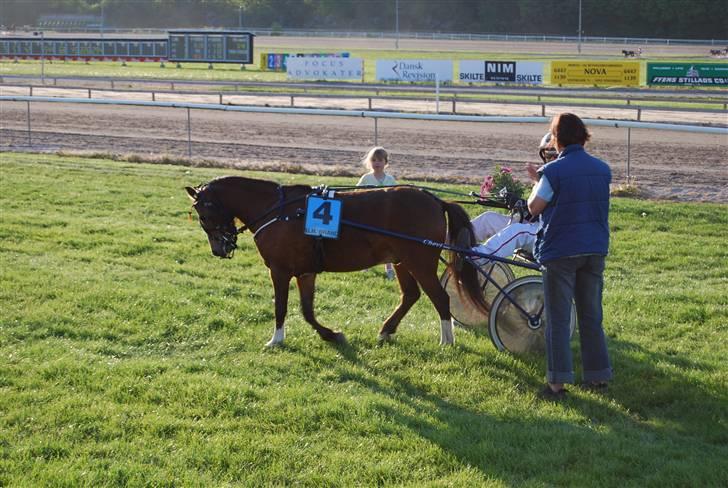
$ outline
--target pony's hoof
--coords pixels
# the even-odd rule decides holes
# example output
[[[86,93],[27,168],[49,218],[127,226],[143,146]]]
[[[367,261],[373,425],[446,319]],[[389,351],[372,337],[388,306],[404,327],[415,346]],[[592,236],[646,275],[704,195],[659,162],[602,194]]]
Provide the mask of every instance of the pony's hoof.
[[[394,334],[385,333],[380,333],[378,336],[377,340],[380,344],[392,342],[395,340]]]
[[[440,342],[440,346],[450,346],[454,345],[454,338],[441,338]]]
[[[273,348],[279,346],[281,346],[284,340],[285,336],[285,332],[283,327],[277,327],[274,331],[272,338],[264,345],[268,348]]]

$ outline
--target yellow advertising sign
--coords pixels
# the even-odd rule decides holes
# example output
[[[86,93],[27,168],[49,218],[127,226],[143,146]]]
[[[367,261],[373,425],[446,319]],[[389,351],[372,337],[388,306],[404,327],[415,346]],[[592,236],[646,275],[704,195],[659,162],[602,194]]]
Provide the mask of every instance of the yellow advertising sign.
[[[585,85],[638,86],[640,77],[640,62],[580,61],[551,61],[551,84],[558,85]]]

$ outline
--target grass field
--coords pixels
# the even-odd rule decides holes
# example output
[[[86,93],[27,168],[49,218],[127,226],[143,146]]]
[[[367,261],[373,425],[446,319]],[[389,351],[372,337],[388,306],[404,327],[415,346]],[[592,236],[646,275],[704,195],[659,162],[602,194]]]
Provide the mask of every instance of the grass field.
[[[189,203],[182,187],[220,176],[220,170],[35,155],[0,154],[0,486],[165,486],[284,485],[323,486],[384,485],[433,486],[728,486],[728,346],[728,213],[725,205],[663,203],[614,198],[611,219],[613,241],[606,274],[605,323],[616,376],[608,395],[573,391],[568,402],[554,405],[537,401],[535,393],[543,381],[543,360],[497,352],[485,335],[457,329],[455,347],[438,347],[439,327],[434,309],[423,299],[403,321],[397,342],[377,347],[376,330],[398,300],[395,283],[385,281],[380,270],[319,277],[317,300],[321,322],[345,331],[351,345],[339,348],[322,342],[301,317],[292,294],[286,346],[272,351],[262,347],[272,334],[272,293],[264,266],[247,235],[232,261],[213,259],[200,226],[187,220]],[[251,174],[283,182],[343,183],[351,180],[255,173]]]

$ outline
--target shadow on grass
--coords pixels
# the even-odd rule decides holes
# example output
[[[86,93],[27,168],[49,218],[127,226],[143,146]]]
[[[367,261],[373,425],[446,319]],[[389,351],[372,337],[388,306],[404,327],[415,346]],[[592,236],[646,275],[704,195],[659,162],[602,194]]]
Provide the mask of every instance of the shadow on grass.
[[[687,369],[712,369],[709,365],[648,351],[633,343],[610,341],[610,351],[618,374],[608,393],[603,395],[573,389],[567,401],[557,405],[546,404],[534,396],[543,379],[526,371],[543,371],[543,360],[535,357],[514,359],[527,367],[514,369],[512,359],[505,355],[488,356],[483,372],[501,384],[509,382],[525,386],[529,391],[513,389],[499,393],[508,397],[505,403],[520,404],[514,408],[503,407],[503,400],[484,404],[483,408],[461,405],[414,383],[404,375],[391,370],[383,372],[350,344],[335,347],[346,362],[295,349],[338,374],[342,381],[355,382],[372,392],[391,400],[377,405],[376,409],[384,416],[455,457],[461,466],[476,468],[484,478],[516,483],[536,481],[549,484],[620,485],[626,476],[637,484],[674,484],[724,485],[726,475],[720,467],[728,452],[728,437],[726,429],[726,393],[691,380],[681,371]],[[398,343],[384,347],[408,348],[407,354],[422,355],[423,351],[415,346]],[[466,345],[458,344],[468,354],[479,354]],[[664,369],[665,363],[676,367]]]

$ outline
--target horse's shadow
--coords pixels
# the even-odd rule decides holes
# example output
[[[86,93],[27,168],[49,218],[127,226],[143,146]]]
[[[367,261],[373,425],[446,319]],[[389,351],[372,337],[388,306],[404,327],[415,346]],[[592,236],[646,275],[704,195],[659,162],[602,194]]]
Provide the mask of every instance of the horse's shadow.
[[[623,426],[627,425],[636,432],[656,438],[674,437],[667,443],[693,437],[702,447],[685,455],[695,463],[705,461],[702,457],[713,448],[726,445],[728,438],[724,420],[719,426],[705,424],[704,418],[726,418],[721,407],[726,405],[726,396],[687,379],[686,374],[660,368],[659,364],[672,364],[681,368],[711,369],[707,364],[648,351],[633,343],[611,340],[609,346],[618,377],[606,395],[574,391],[566,402],[556,408],[575,409],[574,421],[556,419],[533,394],[543,383],[543,360],[534,356],[515,358],[499,353],[482,358],[483,372],[501,385],[513,382],[514,387],[502,393],[511,396],[509,402],[527,402],[534,412],[524,418],[522,408],[507,408],[494,412],[447,398],[430,390],[427,386],[415,384],[403,374],[388,370],[384,373],[368,360],[356,344],[337,345],[338,357],[316,354],[301,348],[288,346],[292,352],[308,356],[317,363],[329,368],[344,382],[353,382],[388,400],[375,404],[378,413],[457,458],[463,465],[475,468],[485,477],[515,482],[536,479],[558,483],[544,459],[567,460],[578,456],[585,445],[598,444],[604,454],[624,449],[624,437]],[[641,463],[648,463],[650,446],[637,443],[631,456],[629,470],[639,471]],[[552,432],[562,446],[569,446],[565,452],[544,454],[543,430]],[[402,341],[385,347],[407,348],[417,355],[417,344],[406,344]],[[464,354],[483,354],[461,343],[457,346]],[[595,471],[606,470],[595,462],[584,467]],[[704,411],[713,410],[712,415],[692,416],[691,411]],[[531,434],[535,431],[541,432],[539,441],[534,442]],[[646,377],[654,388],[645,388],[641,381]],[[524,459],[524,463],[513,462],[512,455]]]

